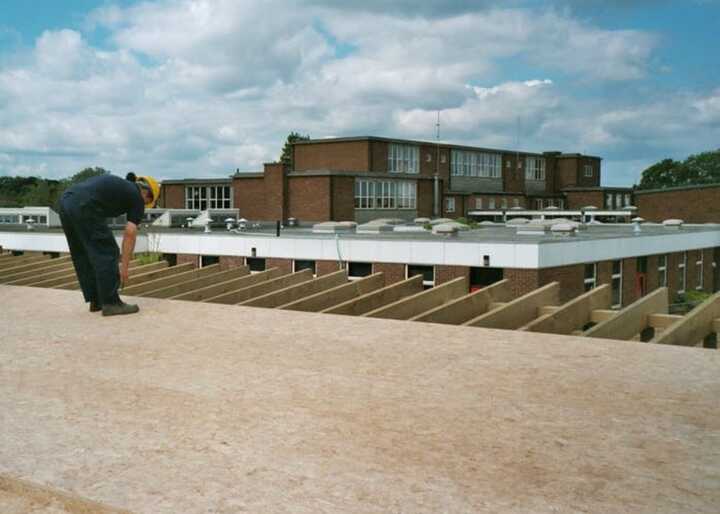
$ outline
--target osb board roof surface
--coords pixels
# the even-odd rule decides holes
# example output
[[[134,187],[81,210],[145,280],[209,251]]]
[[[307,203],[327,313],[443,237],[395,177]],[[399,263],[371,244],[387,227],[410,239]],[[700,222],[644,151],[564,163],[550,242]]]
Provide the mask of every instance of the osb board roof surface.
[[[0,286],[0,414],[0,473],[135,513],[336,512],[379,513],[573,512],[716,513],[720,498],[720,354],[716,351],[558,336],[217,305],[140,299],[141,313],[133,317],[104,318],[88,312],[78,292]]]

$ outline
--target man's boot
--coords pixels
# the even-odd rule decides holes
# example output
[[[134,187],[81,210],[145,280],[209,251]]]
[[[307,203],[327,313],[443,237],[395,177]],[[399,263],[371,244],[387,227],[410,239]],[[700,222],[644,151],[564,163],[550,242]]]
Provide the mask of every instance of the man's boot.
[[[121,301],[118,303],[108,304],[102,305],[102,312],[103,316],[107,316],[122,315],[131,314],[139,312],[139,308],[138,305],[131,304],[127,304]]]

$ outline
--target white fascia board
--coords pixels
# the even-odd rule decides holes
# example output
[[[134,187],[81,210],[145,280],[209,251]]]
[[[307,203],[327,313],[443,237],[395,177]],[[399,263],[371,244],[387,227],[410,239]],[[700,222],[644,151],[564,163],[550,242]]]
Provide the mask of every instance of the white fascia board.
[[[720,246],[720,232],[703,232],[685,233],[679,231],[666,234],[630,238],[602,239],[581,241],[550,243],[540,245],[539,267],[543,268],[609,260],[614,260],[635,257],[687,251]]]
[[[44,233],[22,232],[0,232],[0,246],[6,250],[34,251],[39,252],[52,252],[69,253],[69,248],[64,233]],[[143,252],[147,251],[148,244],[145,236],[137,236],[135,252]],[[122,242],[122,236],[115,236],[116,242],[120,248]]]

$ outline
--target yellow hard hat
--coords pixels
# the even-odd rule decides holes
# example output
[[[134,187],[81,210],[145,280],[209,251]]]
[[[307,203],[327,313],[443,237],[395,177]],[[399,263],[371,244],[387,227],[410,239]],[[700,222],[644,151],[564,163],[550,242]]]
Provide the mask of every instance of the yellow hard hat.
[[[149,187],[152,192],[153,198],[151,201],[146,203],[145,206],[147,208],[153,208],[157,202],[159,198],[160,192],[160,186],[158,182],[154,178],[150,176],[137,176],[137,181],[146,183]]]

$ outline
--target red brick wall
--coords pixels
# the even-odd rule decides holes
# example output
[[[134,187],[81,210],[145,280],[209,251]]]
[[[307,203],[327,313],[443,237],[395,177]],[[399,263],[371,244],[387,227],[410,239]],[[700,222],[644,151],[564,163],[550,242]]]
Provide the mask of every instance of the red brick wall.
[[[354,204],[354,189],[355,179],[351,177],[332,177],[332,220],[337,221],[354,221],[355,217]]]
[[[622,268],[622,306],[628,306],[640,297],[637,286],[637,258],[630,258],[628,259],[623,259]]]
[[[326,275],[337,271],[342,268],[340,268],[337,261],[321,260],[316,260],[316,275],[319,276]]]
[[[468,281],[468,289],[469,291],[470,268],[466,266],[459,266],[437,265],[435,267],[435,284],[439,285],[460,277],[466,277]]]
[[[579,209],[588,206],[594,206],[600,209],[604,209],[604,193],[601,191],[570,191],[566,193],[566,205],[568,209]]]
[[[305,177],[294,176],[290,178],[288,183],[289,199],[289,216],[297,218],[301,221],[327,221],[331,219],[331,176]]]
[[[292,272],[292,259],[276,258],[266,258],[266,269],[279,268],[283,273],[287,274]]]
[[[561,158],[556,159],[555,180],[555,186],[558,191],[564,188],[577,186],[577,159],[571,158]]]
[[[448,183],[450,171],[450,150],[446,147],[440,146],[440,160],[438,166],[438,150],[436,145],[420,145],[419,156],[420,175],[429,177],[434,176],[437,170],[440,177]],[[428,155],[431,157],[428,162]]]
[[[389,285],[393,283],[405,280],[405,264],[387,263],[377,263],[373,263],[372,272],[377,273],[383,272],[384,276],[385,284]]]
[[[309,144],[300,144],[294,145],[294,159],[295,171],[318,170],[363,171],[370,171],[370,159],[369,141],[365,141],[327,142],[321,142]],[[375,166],[381,164],[376,161]]]
[[[266,219],[271,220],[284,220],[287,218],[288,206],[288,186],[284,168],[281,163],[269,163],[264,165],[265,199],[265,211]]]
[[[685,190],[670,190],[666,192],[642,193],[635,192],[634,201],[638,209],[638,215],[649,221],[657,222],[672,218],[679,218],[688,223],[720,223],[720,186],[716,187],[700,188]]]
[[[509,285],[514,296],[518,297],[528,293],[538,288],[539,286],[539,270],[527,269],[506,268],[505,267],[503,277],[509,281]]]
[[[234,201],[234,206],[239,209],[240,216],[250,220],[271,220],[266,210],[267,201],[265,193],[265,184],[263,178],[239,178],[235,177],[232,182]]]
[[[419,180],[417,183],[417,213],[418,217],[432,217],[433,207],[433,181],[427,180]]]
[[[219,256],[219,265],[221,270],[223,271],[239,267],[244,266],[245,262],[245,257],[239,256]]]
[[[181,184],[170,184],[166,185],[162,185],[158,206],[165,208],[181,209],[185,208],[185,186]]]
[[[370,148],[369,151],[369,170],[375,172],[388,172],[388,143],[384,141],[369,141]]]
[[[596,187],[600,186],[601,180],[601,160],[587,157],[583,157],[579,161],[578,175],[577,182],[578,187]],[[592,166],[593,172],[592,177],[585,177],[584,171],[584,167],[586,164]]]
[[[508,154],[503,154],[502,159],[502,167],[503,189],[507,192],[512,192],[525,193],[524,169],[518,170],[515,158],[515,156]],[[510,168],[507,167],[507,162],[510,162]]]
[[[576,265],[539,269],[538,272],[539,277],[538,284],[538,288],[554,281],[560,282],[560,301],[564,303],[584,293],[584,264],[578,264]]]
[[[182,265],[180,264],[190,263],[194,265],[192,266],[196,268],[199,266],[200,256],[193,254],[177,254],[176,259],[176,265]]]

